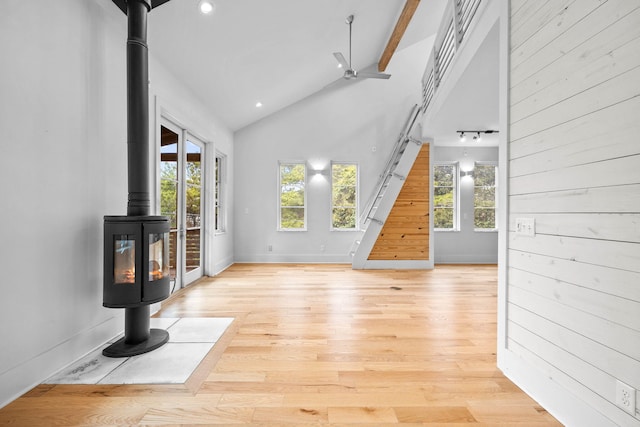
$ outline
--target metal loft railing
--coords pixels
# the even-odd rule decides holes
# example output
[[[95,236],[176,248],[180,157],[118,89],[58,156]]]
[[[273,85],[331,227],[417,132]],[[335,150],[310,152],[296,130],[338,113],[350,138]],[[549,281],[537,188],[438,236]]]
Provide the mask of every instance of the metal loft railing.
[[[378,205],[390,180],[394,176],[394,171],[407,145],[411,139],[410,133],[420,112],[418,105],[416,103],[413,107],[407,119],[400,135],[386,164],[383,172],[380,176],[372,195],[366,205],[360,218],[361,228],[365,228],[369,221],[382,221],[374,216]]]
[[[422,79],[422,99],[421,110],[425,114],[434,97],[442,80],[451,66],[456,53],[469,29],[482,0],[451,0],[446,9],[443,20],[437,34],[433,49],[428,60],[426,69]]]

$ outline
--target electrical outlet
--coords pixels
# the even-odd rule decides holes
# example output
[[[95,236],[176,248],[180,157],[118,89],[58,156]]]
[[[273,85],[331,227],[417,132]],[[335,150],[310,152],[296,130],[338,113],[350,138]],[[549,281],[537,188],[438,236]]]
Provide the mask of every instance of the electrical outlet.
[[[268,249],[267,247],[268,252],[272,252],[273,251],[273,247],[272,245],[268,245]]]
[[[630,386],[618,380],[616,383],[616,404],[623,409],[633,415],[635,415],[636,407],[636,390]]]
[[[320,245],[320,251],[323,252],[325,251],[325,245]]]

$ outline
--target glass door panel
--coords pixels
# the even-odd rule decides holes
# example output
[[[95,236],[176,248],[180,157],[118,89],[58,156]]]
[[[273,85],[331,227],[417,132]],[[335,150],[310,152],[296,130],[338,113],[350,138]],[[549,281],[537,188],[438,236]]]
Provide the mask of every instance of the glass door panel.
[[[178,261],[180,251],[178,247],[178,234],[180,218],[179,217],[179,196],[180,180],[178,163],[180,146],[180,133],[161,125],[160,175],[160,214],[169,218],[170,222],[169,247],[169,268],[172,291],[182,286],[175,286],[179,282],[177,277],[179,272]]]
[[[172,292],[183,287],[202,276],[203,228],[203,198],[205,193],[203,189],[204,159],[204,143],[169,122],[164,122],[161,127],[160,158],[160,214],[169,217],[170,221],[169,248],[169,267]]]
[[[202,186],[203,168],[202,159],[204,144],[189,134],[186,139],[185,186],[185,205],[186,255],[185,269],[188,281],[194,280],[202,276],[202,199],[203,191]]]

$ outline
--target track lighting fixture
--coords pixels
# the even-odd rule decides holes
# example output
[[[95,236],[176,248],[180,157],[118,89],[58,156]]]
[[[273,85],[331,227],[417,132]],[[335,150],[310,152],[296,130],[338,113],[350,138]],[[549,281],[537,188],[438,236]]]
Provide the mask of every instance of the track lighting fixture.
[[[482,134],[490,134],[499,133],[499,131],[497,130],[457,130],[459,131],[455,131],[459,134],[459,138],[460,142],[465,142],[466,138],[465,133],[475,134],[472,139],[476,142],[481,142],[482,140]]]

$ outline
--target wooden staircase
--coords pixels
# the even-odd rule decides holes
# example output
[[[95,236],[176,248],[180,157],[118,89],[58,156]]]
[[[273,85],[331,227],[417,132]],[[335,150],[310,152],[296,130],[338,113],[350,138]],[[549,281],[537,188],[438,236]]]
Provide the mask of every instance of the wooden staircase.
[[[430,211],[429,199],[430,189],[430,169],[429,156],[430,146],[410,136],[411,131],[420,110],[416,104],[412,110],[378,184],[361,218],[361,223],[364,233],[354,244],[351,252],[353,269],[385,268],[433,268],[429,247]]]

